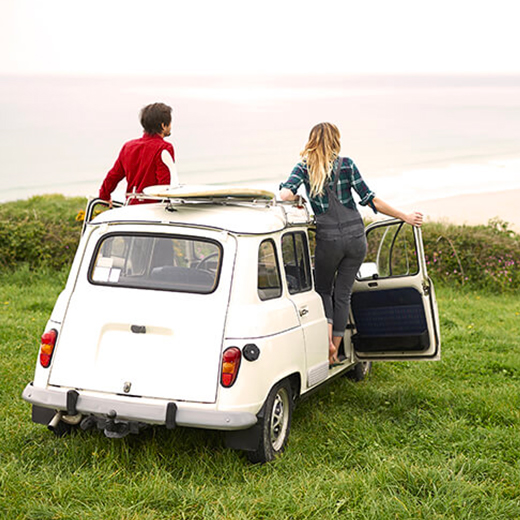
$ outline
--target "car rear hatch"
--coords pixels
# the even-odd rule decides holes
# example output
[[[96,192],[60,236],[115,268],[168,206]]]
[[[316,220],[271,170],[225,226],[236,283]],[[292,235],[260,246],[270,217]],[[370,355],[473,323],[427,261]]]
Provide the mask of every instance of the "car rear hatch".
[[[223,234],[214,233],[215,238],[196,230],[192,234],[187,230],[174,234],[161,229],[160,233],[147,229],[139,232],[122,230],[103,234],[98,230],[94,231],[86,251],[84,264],[80,270],[61,329],[49,380],[50,385],[116,394],[208,403],[215,402],[218,383],[223,334],[228,304],[235,244],[234,240],[217,241]]]

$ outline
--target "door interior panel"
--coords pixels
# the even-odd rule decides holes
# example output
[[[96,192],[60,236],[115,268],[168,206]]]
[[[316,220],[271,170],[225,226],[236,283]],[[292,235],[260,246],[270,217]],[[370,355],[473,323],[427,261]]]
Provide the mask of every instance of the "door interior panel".
[[[430,346],[428,327],[421,294],[414,287],[403,287],[405,288],[357,292],[352,294],[351,308],[357,332],[351,337],[356,351],[365,352],[405,351],[418,352],[427,350]]]

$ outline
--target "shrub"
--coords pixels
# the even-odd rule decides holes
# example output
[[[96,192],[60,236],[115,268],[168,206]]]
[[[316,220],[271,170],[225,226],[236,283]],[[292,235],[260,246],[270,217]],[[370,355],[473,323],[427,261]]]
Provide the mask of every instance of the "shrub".
[[[4,268],[13,268],[25,264],[32,268],[47,267],[58,270],[71,264],[79,240],[82,226],[82,222],[76,219],[79,212],[85,208],[87,200],[81,197],[69,198],[59,195],[35,196],[27,200],[11,202],[0,204],[0,266]]]
[[[435,283],[462,286],[499,292],[519,290],[520,284],[520,235],[514,233],[506,222],[495,218],[486,225],[474,226],[433,223],[426,223],[423,228],[423,236],[426,260],[429,273]],[[80,238],[83,213],[87,200],[81,197],[69,198],[60,195],[35,196],[27,200],[0,204],[0,268],[14,268],[25,264],[31,269],[43,267],[59,270],[68,267],[71,263]]]
[[[467,286],[478,289],[489,289],[496,292],[516,290],[520,287],[520,236],[509,229],[509,224],[498,219],[493,219],[486,225],[475,226],[428,223],[424,225],[423,233],[426,261],[430,276],[436,281],[450,285]]]

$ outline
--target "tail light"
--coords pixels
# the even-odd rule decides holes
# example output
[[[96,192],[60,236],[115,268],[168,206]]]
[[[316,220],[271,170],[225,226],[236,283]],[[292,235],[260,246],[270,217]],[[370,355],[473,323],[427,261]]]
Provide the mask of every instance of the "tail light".
[[[235,347],[230,347],[224,351],[222,357],[222,361],[221,384],[225,387],[231,387],[234,383],[237,377],[240,365],[241,359],[241,352],[239,348]]]
[[[58,333],[55,329],[49,331],[44,333],[41,338],[40,355],[39,357],[41,366],[45,368],[49,367],[56,342]]]

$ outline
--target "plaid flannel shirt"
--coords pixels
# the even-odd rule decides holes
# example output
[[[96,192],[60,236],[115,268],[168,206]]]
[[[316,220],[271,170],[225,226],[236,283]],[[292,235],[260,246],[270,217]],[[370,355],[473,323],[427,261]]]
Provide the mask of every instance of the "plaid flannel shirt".
[[[364,206],[369,205],[376,214],[377,210],[372,202],[376,194],[370,190],[362,178],[354,162],[349,158],[339,158],[335,160],[333,167],[333,172],[337,160],[342,161],[337,187],[336,194],[340,202],[345,206],[352,209],[356,209],[356,204],[352,195],[352,188],[356,191],[360,198],[359,204]],[[286,188],[291,190],[295,194],[302,183],[304,184],[308,195],[311,206],[315,214],[320,214],[326,212],[329,206],[327,194],[325,188],[321,194],[311,197],[308,171],[305,162],[300,162],[295,167],[286,182],[280,184],[280,188]],[[332,175],[328,184],[332,190],[334,182]]]

